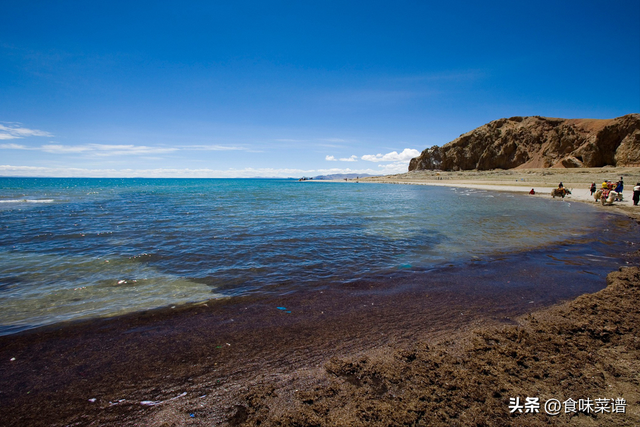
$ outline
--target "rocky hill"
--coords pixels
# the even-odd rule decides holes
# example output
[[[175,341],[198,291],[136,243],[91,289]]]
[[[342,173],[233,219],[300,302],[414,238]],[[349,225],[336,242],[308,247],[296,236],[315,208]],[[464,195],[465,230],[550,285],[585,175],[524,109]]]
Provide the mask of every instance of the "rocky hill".
[[[411,160],[408,170],[479,170],[525,168],[564,168],[618,166],[640,166],[640,114],[630,114],[613,119],[569,119],[549,118],[537,116],[504,118],[488,123],[465,134],[441,147],[436,146],[426,149],[417,157]]]

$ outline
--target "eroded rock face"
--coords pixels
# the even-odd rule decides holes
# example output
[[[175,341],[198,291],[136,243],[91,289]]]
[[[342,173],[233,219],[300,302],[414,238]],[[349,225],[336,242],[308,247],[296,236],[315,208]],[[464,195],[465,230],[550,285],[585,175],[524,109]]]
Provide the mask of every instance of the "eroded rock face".
[[[631,114],[613,119],[567,119],[549,118],[537,116],[504,118],[491,122],[462,135],[453,141],[441,147],[435,146],[424,150],[421,155],[411,160],[408,170],[479,170],[525,168],[544,168],[551,167],[566,168],[616,166],[640,166],[640,114]]]

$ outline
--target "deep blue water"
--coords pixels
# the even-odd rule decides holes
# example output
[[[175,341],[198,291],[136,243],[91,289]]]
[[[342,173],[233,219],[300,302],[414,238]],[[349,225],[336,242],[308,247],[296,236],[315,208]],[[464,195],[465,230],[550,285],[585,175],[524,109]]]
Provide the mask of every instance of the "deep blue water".
[[[76,318],[114,315],[130,311],[250,293],[289,292],[307,287],[348,282],[391,271],[431,269],[446,263],[461,262],[526,251],[564,242],[587,246],[610,220],[602,211],[580,203],[565,202],[486,191],[410,185],[299,182],[292,180],[238,179],[78,179],[0,178],[0,334]],[[600,244],[591,256],[603,256],[620,249]]]

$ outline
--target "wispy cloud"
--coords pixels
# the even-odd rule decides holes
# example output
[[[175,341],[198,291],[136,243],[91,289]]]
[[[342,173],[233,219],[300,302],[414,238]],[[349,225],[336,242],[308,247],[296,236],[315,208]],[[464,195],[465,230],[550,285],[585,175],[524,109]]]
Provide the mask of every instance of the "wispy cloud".
[[[87,153],[98,156],[142,155],[160,154],[178,151],[178,148],[166,147],[157,147],[129,145],[92,144],[75,146],[50,144],[48,145],[42,145],[39,150],[49,153],[57,153],[61,154],[68,153]]]
[[[175,147],[163,147],[125,144],[92,144],[76,145],[46,144],[39,146],[33,147],[12,143],[8,144],[0,144],[0,149],[28,150],[39,151],[55,154],[84,154],[98,156],[144,155],[163,154],[184,150],[203,151],[254,151],[243,147],[214,145],[207,145],[189,146],[181,148]]]
[[[10,144],[0,144],[0,149],[9,149],[22,150],[26,150],[29,148],[23,145],[12,143],[8,143]]]
[[[28,149],[41,151],[51,153],[79,153],[89,151],[93,149],[88,146],[69,146],[53,144],[46,144],[48,145],[43,145],[39,147],[27,148]]]
[[[412,158],[416,157],[420,154],[419,150],[406,148],[400,153],[395,151],[385,154],[367,155],[363,155],[361,158],[362,160],[374,162],[409,162]]]
[[[186,150],[191,150],[212,151],[253,151],[245,147],[237,146],[210,145],[195,145],[191,146],[187,146],[183,148]]]
[[[316,145],[320,146],[333,147],[339,147],[344,145],[340,143],[344,143],[354,141],[340,138],[323,138],[311,137],[306,139],[274,139],[278,142],[293,143],[307,143]]]
[[[316,145],[319,147],[328,148],[343,148],[346,146],[343,144],[334,144],[324,143],[320,143]]]
[[[408,171],[408,161],[403,161],[401,162],[396,162],[385,164],[379,164],[378,166],[379,168],[378,173],[386,175],[393,174],[404,173]]]
[[[345,173],[351,173],[379,175],[383,171],[371,169],[329,168],[325,169],[269,168],[253,168],[218,170],[210,169],[171,169],[165,168],[136,170],[132,169],[99,169],[65,168],[0,165],[0,176],[62,177],[95,177],[132,178],[137,177],[160,178],[248,178],[255,177],[282,178],[323,175]]]
[[[325,158],[326,161],[333,161],[352,162],[356,162],[358,158],[356,155],[353,155],[347,158],[340,158],[338,159],[334,157],[336,156],[331,155],[327,155]]]
[[[18,124],[11,124],[7,126],[0,124],[0,140],[18,139],[23,138],[35,136],[44,137],[54,137],[51,133],[44,131],[33,129],[24,128]]]

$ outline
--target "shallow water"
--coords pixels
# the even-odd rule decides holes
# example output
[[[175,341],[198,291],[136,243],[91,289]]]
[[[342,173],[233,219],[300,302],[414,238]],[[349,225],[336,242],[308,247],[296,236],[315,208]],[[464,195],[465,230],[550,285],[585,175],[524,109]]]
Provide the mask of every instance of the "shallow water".
[[[132,311],[234,295],[282,293],[394,274],[413,274],[454,264],[470,263],[551,247],[555,248],[553,263],[573,262],[583,266],[613,264],[637,234],[637,226],[584,204],[476,190],[402,185],[298,182],[294,180],[232,179],[38,179],[0,178],[0,335],[71,319],[116,315]],[[573,248],[574,255],[565,261],[560,247]]]

